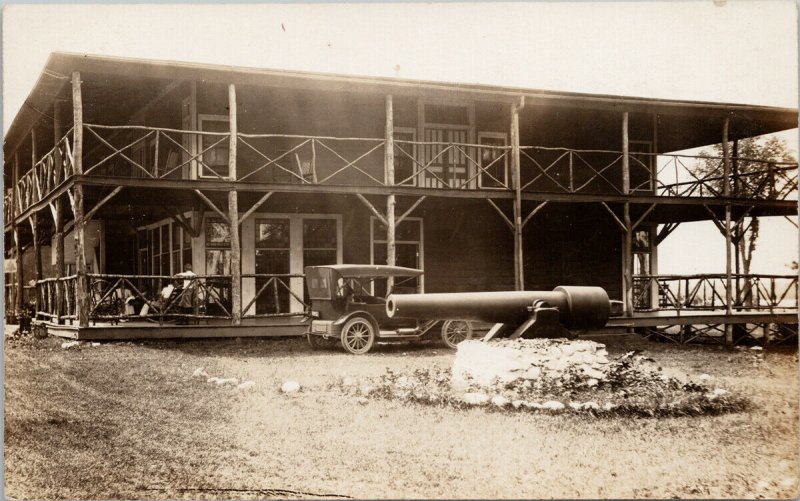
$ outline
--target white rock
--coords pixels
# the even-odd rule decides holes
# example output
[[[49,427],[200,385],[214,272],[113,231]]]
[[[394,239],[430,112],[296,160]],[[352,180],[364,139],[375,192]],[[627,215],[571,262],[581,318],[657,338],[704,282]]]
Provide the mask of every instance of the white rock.
[[[564,344],[559,347],[559,348],[563,356],[570,356],[574,354],[579,348],[577,345],[573,344]]]
[[[61,344],[61,348],[64,349],[68,349],[72,347],[80,345],[80,341],[69,341]]]
[[[242,390],[247,390],[255,386],[255,382],[251,380],[249,380],[242,383],[237,386],[237,389]]]
[[[755,351],[763,351],[763,347],[755,345],[757,346],[751,346],[750,350]]]
[[[192,377],[196,378],[197,377],[201,377],[208,378],[209,375],[207,374],[203,367],[197,369],[192,373]]]
[[[217,378],[216,383],[216,384],[221,386],[230,384],[231,385],[238,385],[239,382],[237,378]]]
[[[601,357],[608,357],[608,353],[606,349],[600,349],[596,351],[596,356]]]
[[[496,395],[491,398],[491,403],[497,407],[502,408],[506,406],[510,403],[509,399],[501,395]]]
[[[598,404],[596,402],[592,401],[586,401],[588,402],[584,402],[581,406],[582,409],[589,409],[596,410],[600,408]]]
[[[598,380],[594,378],[591,378],[586,381],[587,386],[592,387],[597,386],[599,382]]]
[[[363,397],[360,397],[356,398],[356,402],[361,405],[364,405],[368,403],[368,399],[362,396]]]
[[[710,374],[703,373],[705,374],[701,374],[698,378],[699,380],[706,381],[712,379],[712,376],[708,375]]]
[[[607,364],[609,363],[609,359],[605,356],[599,355],[597,355],[595,359],[595,362],[598,364]]]
[[[300,391],[300,386],[299,382],[291,380],[286,380],[282,385],[280,390],[284,393],[294,393]]]
[[[522,400],[513,400],[511,403],[514,408],[517,409],[518,409],[524,405],[526,403]]]
[[[578,402],[570,402],[569,405],[572,409],[577,410],[581,409],[582,408],[582,404]]]
[[[482,405],[486,404],[490,400],[489,396],[483,393],[469,392],[462,395],[462,400],[466,403],[470,405]]]
[[[616,405],[610,402],[607,402],[603,407],[604,410],[608,411],[613,409],[616,408]]]
[[[206,379],[207,383],[215,383],[221,378],[217,377],[210,377]]]
[[[551,401],[544,402],[541,406],[541,408],[549,410],[557,411],[565,408],[564,404],[560,402],[551,400]]]
[[[706,395],[711,399],[714,399],[718,397],[729,393],[726,389],[716,388],[711,392]]]
[[[540,404],[536,402],[525,402],[524,404],[527,408],[532,409],[540,409],[542,408],[541,404]]]
[[[93,347],[97,347],[101,346],[101,343],[97,342],[92,342],[91,345]]]

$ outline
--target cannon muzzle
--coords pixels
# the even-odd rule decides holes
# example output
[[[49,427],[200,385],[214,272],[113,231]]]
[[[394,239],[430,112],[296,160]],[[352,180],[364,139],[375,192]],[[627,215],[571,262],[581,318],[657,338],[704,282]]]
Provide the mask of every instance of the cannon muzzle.
[[[598,329],[605,326],[611,313],[612,304],[605,290],[599,287],[569,286],[560,286],[551,291],[520,291],[416,294],[393,294],[388,297],[386,305],[388,317],[474,320],[510,326],[517,326],[517,330],[522,329],[516,338],[526,330],[536,326],[536,314],[540,312],[539,325],[553,323],[548,318],[570,330]],[[523,328],[526,323],[530,324]]]

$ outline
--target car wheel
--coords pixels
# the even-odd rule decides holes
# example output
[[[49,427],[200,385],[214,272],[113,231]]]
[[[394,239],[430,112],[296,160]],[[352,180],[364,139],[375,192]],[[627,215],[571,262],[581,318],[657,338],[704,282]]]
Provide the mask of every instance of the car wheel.
[[[347,321],[342,329],[341,338],[341,343],[344,349],[350,353],[359,355],[367,353],[373,346],[375,342],[375,329],[372,323],[367,319],[363,317],[354,317]]]
[[[448,320],[443,323],[441,330],[441,336],[443,341],[449,348],[456,349],[458,343],[465,340],[472,339],[473,333],[472,326],[469,321],[459,320]]]
[[[312,349],[317,350],[332,349],[336,344],[336,339],[325,339],[321,336],[316,335],[312,334],[306,334],[308,342]]]

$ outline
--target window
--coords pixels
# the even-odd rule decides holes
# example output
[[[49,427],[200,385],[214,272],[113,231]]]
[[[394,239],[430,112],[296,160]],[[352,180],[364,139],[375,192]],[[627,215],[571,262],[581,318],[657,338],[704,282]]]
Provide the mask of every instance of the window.
[[[137,266],[139,274],[165,275],[166,276],[181,272],[185,263],[192,264],[192,242],[191,235],[175,222],[164,222],[147,229],[140,229],[137,233],[137,243],[138,255]]]
[[[479,179],[481,188],[502,188],[508,186],[508,159],[507,150],[492,148],[481,148],[479,152],[479,163],[482,170]],[[480,145],[484,145],[494,147],[506,147],[506,133],[480,132],[478,141]]]
[[[207,218],[205,224],[206,269],[206,274],[211,275],[230,275],[231,271],[230,266],[230,253],[231,239],[229,225],[223,220],[219,218]]]
[[[422,269],[423,265],[423,222],[421,218],[409,218],[404,219],[396,228],[395,235],[395,251],[396,255],[395,264],[399,266]],[[371,221],[372,249],[371,264],[386,264],[387,258],[387,243],[386,228],[380,221],[373,217]],[[408,278],[402,277],[395,280],[394,291],[406,293],[423,292],[423,285],[419,277]],[[387,295],[387,279],[374,280],[373,287],[373,294],[382,297]]]
[[[419,167],[415,164],[416,154],[416,145],[411,143],[399,143],[395,142],[395,149],[394,159],[395,167],[395,184],[416,186],[416,177],[413,172]],[[416,141],[416,130],[411,128],[406,128],[396,127],[394,131],[394,139],[401,141]]]
[[[209,178],[226,178],[229,176],[228,163],[229,149],[228,147],[229,143],[227,139],[223,140],[218,144],[212,148],[210,147],[225,137],[218,135],[201,135],[200,141],[200,152],[203,152],[199,157],[200,177]],[[199,127],[201,131],[228,133],[230,129],[228,117],[220,115],[199,115]]]
[[[269,275],[290,274],[290,220],[282,218],[270,218],[268,219],[257,219],[255,226],[255,273]],[[290,293],[279,281],[289,287],[288,279],[284,277],[256,277],[256,290],[258,294],[256,301],[256,314],[285,313],[289,311]],[[270,279],[274,279],[270,285]],[[267,290],[261,290],[266,286]]]

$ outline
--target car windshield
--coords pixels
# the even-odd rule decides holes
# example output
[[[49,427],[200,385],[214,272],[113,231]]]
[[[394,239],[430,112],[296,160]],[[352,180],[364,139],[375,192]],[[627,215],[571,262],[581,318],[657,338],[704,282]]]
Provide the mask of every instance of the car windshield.
[[[380,280],[385,280],[387,277],[361,277],[357,278],[347,277],[340,277],[337,282],[337,290],[336,295],[339,297],[347,297],[351,295],[356,296],[371,296],[375,281]],[[395,283],[392,289],[387,294],[392,292],[400,288],[404,288],[403,284],[407,284],[415,280],[418,277],[395,277]]]

